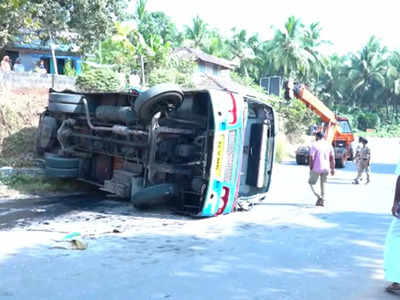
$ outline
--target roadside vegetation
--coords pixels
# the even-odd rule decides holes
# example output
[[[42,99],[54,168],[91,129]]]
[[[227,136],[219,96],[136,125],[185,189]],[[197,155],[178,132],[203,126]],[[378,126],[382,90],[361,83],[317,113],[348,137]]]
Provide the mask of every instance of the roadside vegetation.
[[[188,79],[193,71],[193,66],[176,62],[173,53],[178,47],[190,47],[199,49],[208,54],[236,62],[238,66],[231,78],[249,86],[259,86],[260,78],[267,76],[280,76],[284,79],[291,78],[306,85],[334,111],[349,118],[354,130],[374,129],[377,136],[397,136],[399,132],[400,112],[400,52],[388,49],[374,36],[357,52],[344,55],[334,54],[326,57],[321,51],[321,46],[333,45],[334,41],[323,40],[323,31],[318,20],[308,20],[308,24],[294,16],[290,17],[281,28],[278,23],[265,30],[271,31],[273,37],[269,40],[262,40],[257,34],[249,35],[245,28],[232,28],[230,35],[224,35],[197,16],[180,31],[173,20],[163,12],[146,10],[147,0],[137,0],[135,9],[129,12],[126,0],[107,0],[96,2],[81,0],[56,1],[6,0],[0,4],[0,24],[4,30],[0,32],[0,52],[6,44],[22,38],[26,41],[40,40],[44,43],[51,41],[56,44],[80,50],[86,63],[81,77],[78,81],[83,88],[94,89],[116,88],[116,79],[112,72],[129,75],[134,74],[140,77],[142,87],[165,81],[172,81],[189,87],[193,84]],[[278,105],[285,118],[297,119],[296,126],[289,119],[286,132],[299,132],[309,125],[311,115],[297,103],[286,103],[285,109],[280,101]],[[108,71],[93,71],[94,66],[104,66]],[[73,75],[73,69],[67,64],[68,74]]]
[[[42,195],[49,196],[53,194],[71,193],[71,191],[78,193],[80,192],[93,190],[93,187],[87,184],[71,180],[48,178],[42,175],[16,174],[15,175],[5,176],[0,176],[0,198],[6,196],[10,197],[20,195]]]
[[[82,74],[76,79],[81,89],[96,90],[113,90],[121,88],[121,73],[126,81],[124,88],[129,87],[129,75],[133,74],[140,79],[140,88],[167,81],[177,83],[185,87],[193,87],[191,76],[196,67],[191,61],[177,60],[173,51],[180,47],[197,48],[208,54],[236,62],[238,68],[230,75],[233,80],[262,92],[259,83],[261,78],[267,76],[279,76],[283,79],[293,79],[308,86],[326,105],[338,114],[348,117],[357,135],[391,137],[400,135],[400,52],[388,49],[374,35],[358,52],[339,55],[324,56],[320,46],[334,45],[334,41],[323,40],[323,31],[317,20],[310,20],[306,23],[292,15],[283,25],[277,24],[265,29],[273,34],[271,40],[263,40],[256,34],[249,34],[245,28],[232,28],[230,34],[224,35],[197,16],[180,31],[173,20],[163,12],[146,10],[147,0],[137,0],[134,9],[129,11],[125,0],[88,1],[84,0],[51,1],[37,0],[5,0],[0,5],[0,57],[6,45],[15,41],[31,42],[39,40],[44,44],[50,42],[81,52],[84,61]],[[35,165],[34,148],[38,115],[46,105],[47,98],[45,94],[35,95],[27,91],[18,94],[0,89],[0,166],[13,166],[18,167]],[[291,151],[289,145],[299,143],[309,126],[320,121],[298,100],[287,101],[278,97],[271,96],[270,101],[279,116],[280,124],[277,151],[278,158]],[[77,76],[69,61],[65,68],[68,75]]]
[[[35,166],[35,155],[36,131],[39,120],[39,115],[44,109],[47,104],[48,90],[19,90],[9,91],[0,89],[0,97],[1,101],[0,110],[0,166],[27,167]]]

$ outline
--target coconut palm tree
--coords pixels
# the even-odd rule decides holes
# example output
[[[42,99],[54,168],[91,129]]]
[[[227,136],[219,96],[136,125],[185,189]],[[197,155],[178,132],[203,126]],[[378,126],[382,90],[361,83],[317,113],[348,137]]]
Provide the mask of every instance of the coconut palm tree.
[[[388,67],[387,59],[388,55],[388,51],[386,47],[382,47],[377,39],[373,35],[368,42],[358,54],[351,56],[351,66],[349,72],[349,79],[351,80],[353,88],[353,94],[355,101],[355,105],[363,106],[367,105],[371,107],[371,105],[376,106],[376,101],[380,101],[377,97],[381,94],[377,90],[385,88],[385,77]]]
[[[185,37],[190,40],[193,41],[193,47],[196,48],[200,48],[203,44],[208,34],[208,24],[202,20],[199,16],[197,16],[193,18],[192,23],[192,27],[186,26],[185,27]]]
[[[346,94],[346,90],[348,87],[348,80],[347,76],[348,72],[347,70],[346,63],[348,60],[348,56],[340,56],[336,54],[331,56],[323,59],[321,63],[324,67],[324,71],[318,77],[315,84],[315,88],[318,92],[320,96],[329,107],[341,107],[347,101]]]
[[[250,37],[248,40],[246,30],[243,29],[239,31],[234,27],[232,30],[233,35],[231,40],[228,41],[230,48],[231,53],[233,54],[233,58],[237,58],[240,63],[240,68],[243,72],[246,77],[249,77],[248,70],[248,66],[251,60],[256,58],[253,49],[250,47],[256,43],[257,43],[257,36]]]
[[[215,29],[213,29],[209,31],[209,32],[206,39],[203,44],[201,48],[204,52],[215,56],[227,59],[232,59],[232,55],[228,41]]]
[[[293,77],[305,81],[312,68],[311,62],[313,61],[313,56],[305,49],[304,40],[304,26],[300,19],[291,16],[285,24],[283,30],[279,29],[276,30],[274,37],[265,48],[266,53],[265,56],[276,73],[285,77]]]
[[[400,103],[400,52],[396,51],[392,51],[390,55],[388,60],[389,62],[386,74],[385,75],[385,96],[383,101],[384,103],[384,112],[385,110],[384,120],[391,123],[397,120],[399,116],[399,112],[398,107]]]
[[[313,68],[311,68],[315,73],[317,77],[322,73],[326,73],[327,76],[331,75],[327,71],[325,63],[328,62],[324,58],[320,52],[321,46],[331,44],[331,42],[326,40],[321,40],[321,33],[322,29],[319,22],[311,23],[308,28],[305,29],[304,33],[303,42],[304,48],[313,58]]]

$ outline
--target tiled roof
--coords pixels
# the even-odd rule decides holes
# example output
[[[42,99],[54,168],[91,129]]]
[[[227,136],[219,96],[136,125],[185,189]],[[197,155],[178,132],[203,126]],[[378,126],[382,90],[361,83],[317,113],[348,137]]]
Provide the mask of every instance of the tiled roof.
[[[227,69],[231,69],[232,71],[236,66],[237,68],[237,64],[232,61],[227,60],[225,59],[219,58],[215,56],[207,54],[202,51],[201,50],[187,47],[180,47],[182,48],[177,48],[174,53],[180,53],[185,52],[196,59],[205,62],[213,64],[218,65]]]
[[[50,46],[49,42],[43,43],[39,40],[34,40],[30,42],[29,43],[22,40],[23,39],[19,39],[17,40],[12,42],[7,45],[7,48],[22,49],[41,50],[50,51]],[[58,51],[72,53],[76,53],[73,51],[71,51],[71,47],[65,45],[61,45],[57,44],[54,51]]]

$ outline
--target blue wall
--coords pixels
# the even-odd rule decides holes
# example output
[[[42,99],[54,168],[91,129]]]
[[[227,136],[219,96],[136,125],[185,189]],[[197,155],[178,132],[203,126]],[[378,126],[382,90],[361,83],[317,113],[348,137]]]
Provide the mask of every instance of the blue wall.
[[[49,54],[44,54],[24,53],[20,53],[20,56],[21,62],[24,66],[26,72],[33,72],[36,65],[41,59],[45,59],[49,61],[49,73],[53,74],[54,72],[54,66],[51,55]],[[81,65],[82,61],[80,57],[72,56],[68,56],[56,55],[56,59],[59,60],[63,59],[64,60],[70,59],[77,74],[81,74]]]

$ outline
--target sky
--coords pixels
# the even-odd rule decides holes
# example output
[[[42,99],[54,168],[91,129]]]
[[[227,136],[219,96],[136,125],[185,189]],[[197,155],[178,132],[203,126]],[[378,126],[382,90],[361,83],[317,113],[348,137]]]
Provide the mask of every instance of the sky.
[[[282,28],[288,17],[293,16],[300,18],[303,23],[308,25],[314,22],[319,22],[322,28],[321,39],[330,41],[334,44],[322,50],[328,54],[335,52],[341,54],[359,51],[367,42],[373,34],[381,41],[382,45],[386,46],[391,50],[400,50],[400,28],[399,24],[400,16],[400,0],[382,0],[378,1],[366,0],[305,0],[301,1],[289,0],[267,1],[269,0],[247,0],[243,1],[227,0],[147,0],[147,11],[164,11],[180,29],[185,25],[192,25],[192,19],[197,15],[212,27],[219,29],[221,33],[228,34],[231,28],[245,29],[250,33],[259,33],[261,38],[265,40],[270,38],[274,31],[271,27]]]

